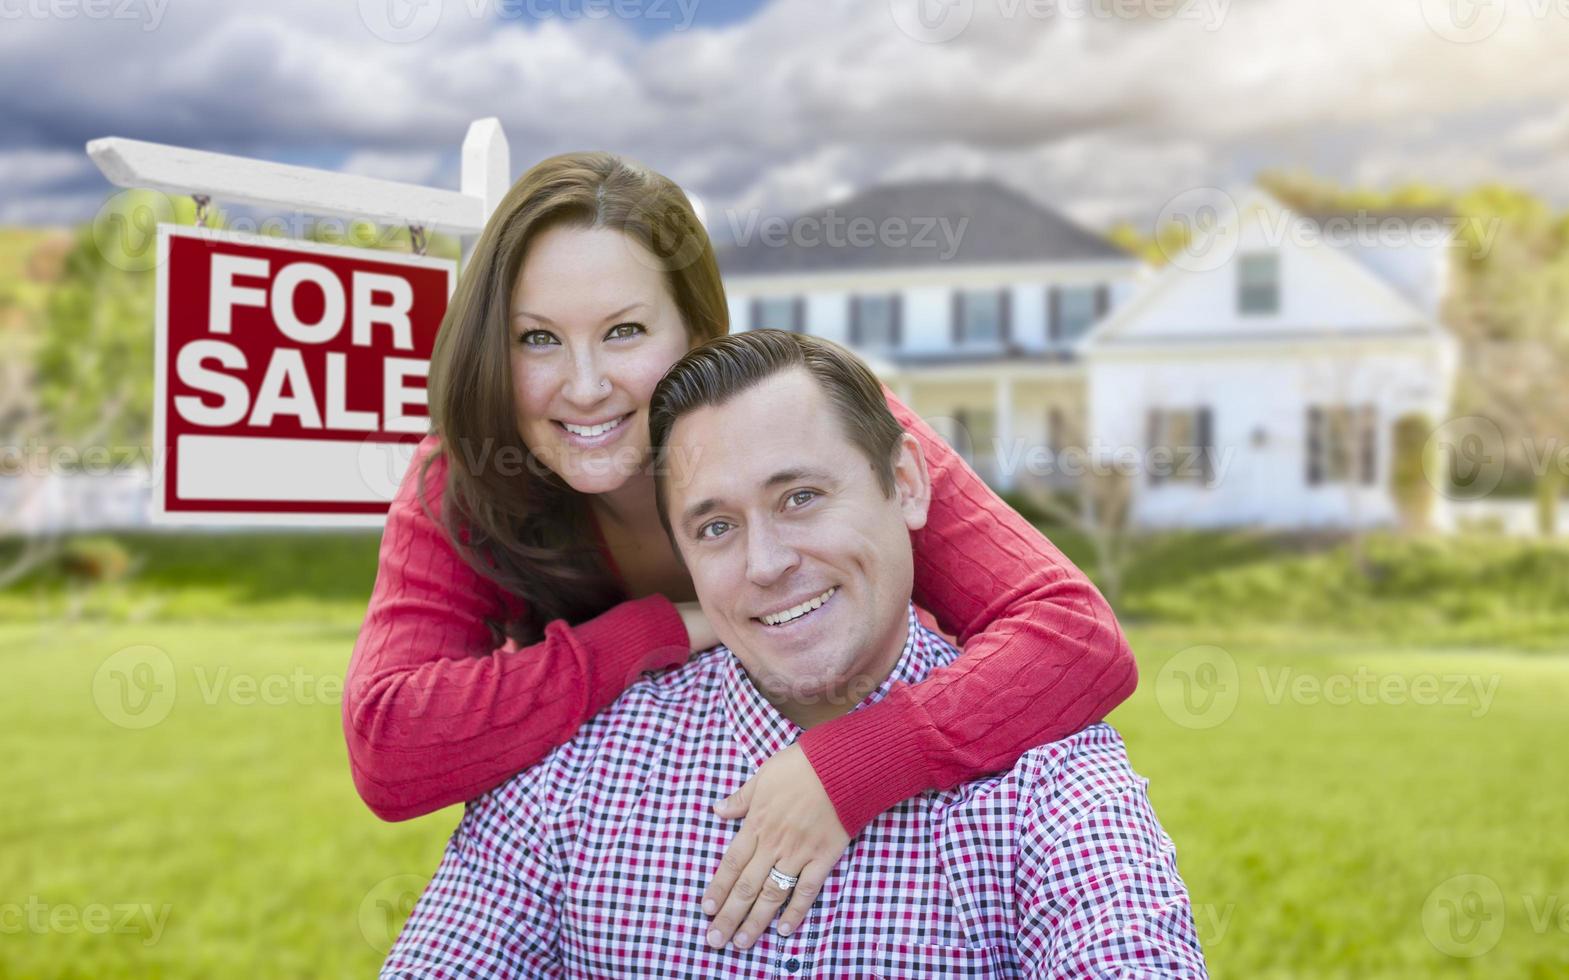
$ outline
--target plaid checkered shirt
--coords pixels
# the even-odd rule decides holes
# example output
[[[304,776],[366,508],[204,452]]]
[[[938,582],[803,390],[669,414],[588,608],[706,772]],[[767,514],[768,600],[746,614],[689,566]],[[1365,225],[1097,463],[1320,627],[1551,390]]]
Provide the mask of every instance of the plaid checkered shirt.
[[[721,645],[678,668],[646,676],[541,763],[469,804],[437,870],[389,954],[381,977],[690,978],[1204,977],[1206,971],[1172,843],[1160,825],[1116,731],[1104,724],[1026,752],[1009,772],[909,799],[878,817],[852,841],[803,924],[787,938],[770,928],[747,950],[709,948],[700,897],[740,823],[719,819],[712,808],[801,732],[755,690],[739,660]],[[959,653],[919,623],[911,609],[907,642],[888,679],[857,708],[881,699],[897,683],[915,683]]]

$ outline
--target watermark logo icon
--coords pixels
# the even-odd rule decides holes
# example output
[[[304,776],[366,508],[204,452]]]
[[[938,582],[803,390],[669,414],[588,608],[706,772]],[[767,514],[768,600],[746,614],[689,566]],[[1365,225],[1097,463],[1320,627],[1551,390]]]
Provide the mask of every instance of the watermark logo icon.
[[[360,19],[374,36],[391,43],[413,43],[428,37],[436,28],[442,14],[442,0],[358,0]]]
[[[902,33],[919,42],[933,44],[947,42],[957,37],[968,27],[974,12],[974,0],[889,0],[890,13],[896,25]]]
[[[92,234],[95,246],[108,265],[127,272],[144,272],[155,267],[157,260],[157,229],[159,224],[169,224],[175,222],[175,209],[169,197],[159,192],[133,189],[120,192],[110,197],[97,211],[92,224]]]
[[[1506,0],[1418,0],[1423,18],[1434,33],[1445,40],[1459,44],[1477,43],[1493,36],[1503,24],[1506,14]]]
[[[1424,475],[1433,488],[1452,500],[1476,500],[1487,496],[1500,484],[1504,473],[1506,458],[1503,433],[1495,421],[1481,416],[1467,416],[1450,420],[1435,428],[1429,437],[1423,456]]]
[[[1174,266],[1192,272],[1205,272],[1217,269],[1229,263],[1237,251],[1240,234],[1239,210],[1233,198],[1221,188],[1201,187],[1186,190],[1168,201],[1159,214],[1154,227],[1162,254]],[[1165,229],[1173,229],[1180,233],[1180,242],[1169,242],[1159,234]]]
[[[393,500],[418,450],[419,443],[406,441],[390,442],[379,439],[367,438],[361,441],[357,453],[358,470],[365,487],[372,493],[386,500]]]
[[[1456,958],[1475,958],[1492,950],[1502,937],[1505,925],[1504,897],[1498,884],[1486,875],[1462,874],[1447,879],[1429,893],[1422,910],[1423,930],[1431,944],[1442,953]]]
[[[1213,728],[1228,720],[1237,706],[1240,692],[1240,676],[1235,659],[1224,649],[1214,645],[1199,645],[1182,650],[1164,664],[1156,678],[1155,691],[1157,702],[1167,717],[1182,727],[1198,730]]]
[[[129,729],[145,729],[160,723],[169,715],[177,696],[175,669],[168,653],[147,644],[122,648],[107,658],[95,674],[92,685],[93,699],[100,713],[113,724]]]
[[[702,225],[703,207],[691,193],[686,196],[692,207],[690,215],[680,201],[657,191],[641,197],[627,215],[624,225],[629,252],[636,261],[659,272],[672,273],[689,267],[703,257],[706,233]],[[697,225],[693,224],[692,217],[697,217]]]
[[[403,925],[410,915],[425,887],[426,879],[414,874],[402,874],[389,877],[374,885],[366,894],[358,909],[358,920],[361,933],[371,947],[381,954],[389,953]]]

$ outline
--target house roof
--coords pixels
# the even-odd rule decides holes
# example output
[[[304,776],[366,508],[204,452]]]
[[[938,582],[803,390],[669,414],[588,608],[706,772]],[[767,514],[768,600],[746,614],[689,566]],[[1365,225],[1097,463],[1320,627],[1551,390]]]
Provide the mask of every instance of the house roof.
[[[761,219],[751,228],[738,225],[731,229],[741,240],[718,250],[720,269],[727,275],[793,274],[802,272],[879,270],[955,265],[983,265],[1079,261],[1134,261],[1128,253],[1048,207],[992,180],[936,180],[876,186],[839,202],[801,213],[782,229],[777,219]]]
[[[1021,364],[1069,364],[1079,360],[1078,353],[1070,349],[1056,349],[1044,351],[1028,350],[1016,345],[1010,345],[1002,349],[971,351],[960,349],[954,350],[895,352],[885,357],[887,361],[896,367],[919,367],[934,366],[943,367],[1000,364],[1014,365]]]
[[[1231,343],[1289,343],[1417,337],[1428,337],[1447,344],[1453,339],[1435,319],[1423,313],[1386,281],[1338,248],[1298,249],[1304,255],[1332,270],[1347,289],[1383,308],[1387,315],[1383,321],[1344,326],[1340,328],[1219,330],[1200,323],[1159,336],[1128,336],[1150,309],[1160,303],[1181,281],[1208,271],[1190,271],[1175,263],[1168,265],[1157,278],[1126,303],[1098,322],[1074,345],[1080,354],[1119,345],[1167,348],[1180,345],[1194,347]],[[1245,187],[1232,190],[1228,195],[1235,203],[1235,210],[1216,234],[1217,240],[1235,242],[1243,224],[1259,211],[1297,214],[1260,187]],[[1288,241],[1272,246],[1277,249],[1292,247]],[[1418,213],[1414,211],[1402,212],[1408,217]]]
[[[1429,219],[1441,221],[1455,217],[1454,209],[1444,206],[1427,207],[1351,208],[1314,209],[1295,212],[1303,217],[1318,222],[1339,218],[1357,221],[1380,221],[1386,219],[1396,219],[1406,221]]]

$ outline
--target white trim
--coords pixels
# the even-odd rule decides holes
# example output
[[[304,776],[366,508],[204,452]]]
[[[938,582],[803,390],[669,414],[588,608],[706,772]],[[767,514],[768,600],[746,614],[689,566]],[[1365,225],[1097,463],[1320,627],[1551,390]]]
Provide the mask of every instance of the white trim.
[[[370,463],[378,473],[388,473],[390,464],[400,463],[405,468],[414,454],[413,443],[190,434],[180,437],[177,455],[178,483],[183,494],[206,501],[250,501],[321,504],[384,504],[396,494],[381,496],[384,487],[375,486],[365,476],[365,463]],[[292,473],[311,472],[311,486],[303,490],[292,484]]]
[[[1295,335],[1291,338],[1272,342],[1267,338],[1220,342],[1186,342],[1175,339],[1169,342],[1151,343],[1124,342],[1083,352],[1086,364],[1113,362],[1195,360],[1222,358],[1279,358],[1284,355],[1312,358],[1328,355],[1345,356],[1348,351],[1364,354],[1384,353],[1432,355],[1437,345],[1440,350],[1453,346],[1453,341],[1426,333],[1395,336],[1373,334],[1352,336],[1327,333],[1321,336]]]
[[[354,261],[372,260],[389,264],[448,271],[449,276],[449,299],[456,280],[455,263],[449,259],[392,251],[382,251],[289,238],[275,237],[219,229],[167,224],[160,224],[157,231],[171,237],[192,238],[248,246],[286,249],[293,252],[323,255]],[[159,252],[159,271],[161,280],[167,276],[166,252]]]
[[[1098,284],[1138,278],[1148,268],[1140,260],[1131,257],[1125,261],[1106,261],[968,265],[937,264],[918,267],[837,271],[818,271],[788,274],[733,274],[724,276],[727,293],[734,296],[756,297],[809,292],[867,292],[937,286],[956,289],[1038,285]]]
[[[99,138],[88,142],[86,151],[107,179],[116,186],[148,188],[176,195],[204,194],[216,200],[324,214],[347,215],[390,225],[408,224],[460,235],[478,235],[509,182],[509,150],[498,121],[492,118],[472,123],[463,146],[463,188],[461,192],[116,137]]]
[[[1087,381],[1083,363],[1058,363],[1024,364],[995,362],[982,365],[963,365],[923,367],[897,366],[881,377],[894,379],[891,383],[926,384],[969,384],[992,385],[1002,378],[1015,382],[1048,381],[1083,382]]]

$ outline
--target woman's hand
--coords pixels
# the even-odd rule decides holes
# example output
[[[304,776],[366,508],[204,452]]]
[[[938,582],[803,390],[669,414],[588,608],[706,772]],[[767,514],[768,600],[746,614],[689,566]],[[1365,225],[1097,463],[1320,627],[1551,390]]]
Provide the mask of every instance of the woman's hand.
[[[734,933],[736,948],[747,949],[760,937],[786,899],[791,900],[778,926],[779,935],[788,935],[799,926],[850,841],[827,794],[799,745],[792,744],[769,759],[739,791],[716,805],[716,812],[725,819],[745,818],[704,895],[703,911],[714,918],[707,937],[710,946],[721,949]],[[800,878],[791,894],[767,878],[773,867]]]
[[[696,653],[710,648],[720,643],[706,616],[697,602],[680,602],[675,604],[684,624],[690,640],[691,650]]]

